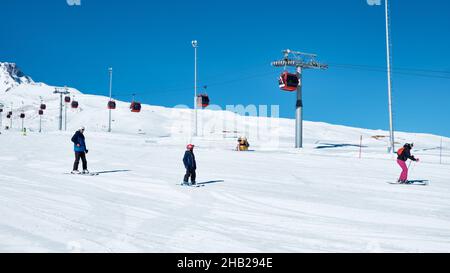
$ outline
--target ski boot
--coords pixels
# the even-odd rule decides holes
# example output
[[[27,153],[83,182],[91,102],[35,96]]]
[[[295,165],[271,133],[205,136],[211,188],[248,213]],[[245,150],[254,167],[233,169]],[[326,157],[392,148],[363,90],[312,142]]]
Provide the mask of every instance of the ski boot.
[[[82,174],[85,175],[86,175],[90,174],[89,170],[83,170]]]
[[[76,175],[82,174],[81,173],[81,172],[77,170],[75,170],[71,172],[71,174]]]

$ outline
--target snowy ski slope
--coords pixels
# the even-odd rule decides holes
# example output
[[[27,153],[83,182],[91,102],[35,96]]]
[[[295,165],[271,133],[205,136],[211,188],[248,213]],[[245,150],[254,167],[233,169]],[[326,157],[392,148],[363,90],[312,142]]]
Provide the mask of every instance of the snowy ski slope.
[[[423,162],[412,165],[411,179],[430,179],[430,186],[404,186],[386,184],[398,177],[400,170],[393,155],[386,154],[387,141],[386,132],[309,122],[305,124],[305,150],[293,150],[294,134],[292,120],[245,117],[222,111],[200,111],[202,135],[192,139],[189,132],[192,111],[144,105],[142,114],[130,113],[127,103],[118,102],[118,109],[113,112],[113,134],[107,133],[107,98],[83,94],[71,88],[81,106],[77,111],[68,110],[68,132],[57,132],[58,96],[52,94],[54,88],[43,84],[25,83],[6,92],[0,91],[0,101],[8,106],[13,102],[13,111],[18,114],[22,109],[26,114],[25,127],[29,129],[25,137],[17,130],[20,123],[16,113],[12,130],[0,132],[0,252],[450,252],[450,186],[449,155],[450,139],[444,138],[444,165],[439,165],[439,136],[398,132],[397,141],[417,143],[415,153]],[[102,172],[99,177],[87,177],[66,175],[74,161],[70,137],[81,124],[87,127],[89,170]],[[186,188],[179,186],[184,172],[181,160],[188,141],[197,145],[198,179],[204,188]],[[234,151],[237,135],[249,135],[252,152],[240,153]],[[42,96],[48,108],[44,117],[42,134],[38,133],[38,118],[36,114]],[[359,159],[359,137],[363,135],[362,159]],[[3,114],[3,125],[9,124]]]

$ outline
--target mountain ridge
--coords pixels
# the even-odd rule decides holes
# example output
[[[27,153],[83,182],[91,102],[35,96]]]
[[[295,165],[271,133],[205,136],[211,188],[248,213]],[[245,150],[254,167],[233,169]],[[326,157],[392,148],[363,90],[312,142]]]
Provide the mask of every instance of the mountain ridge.
[[[21,84],[35,84],[31,77],[25,74],[19,67],[16,63],[4,62],[0,62],[0,92],[8,92]]]

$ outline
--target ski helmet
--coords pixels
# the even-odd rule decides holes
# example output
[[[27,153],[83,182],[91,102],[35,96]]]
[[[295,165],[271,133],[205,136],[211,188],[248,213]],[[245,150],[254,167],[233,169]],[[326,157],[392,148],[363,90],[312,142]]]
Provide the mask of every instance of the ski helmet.
[[[414,147],[414,143],[408,144],[410,143],[406,143],[404,146],[404,148],[412,149]]]
[[[84,131],[85,129],[84,125],[83,127],[82,125],[79,129],[79,131]]]
[[[193,150],[195,146],[196,145],[191,144],[188,144],[187,147],[188,150]]]

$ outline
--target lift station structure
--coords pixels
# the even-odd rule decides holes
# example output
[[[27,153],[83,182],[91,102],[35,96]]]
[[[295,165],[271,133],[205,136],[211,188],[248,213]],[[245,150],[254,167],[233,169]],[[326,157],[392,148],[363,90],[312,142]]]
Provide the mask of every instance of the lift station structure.
[[[284,67],[284,72],[280,77],[279,81],[281,90],[292,92],[297,91],[296,110],[296,127],[295,125],[296,132],[295,147],[299,149],[303,147],[303,105],[302,90],[303,82],[302,78],[304,69],[321,69],[323,70],[328,69],[328,65],[320,63],[316,61],[317,55],[295,51],[288,49],[283,51],[282,50],[284,56],[282,60],[272,62],[272,66],[277,67]],[[293,74],[289,73],[287,69],[289,67],[294,67],[297,73]]]

